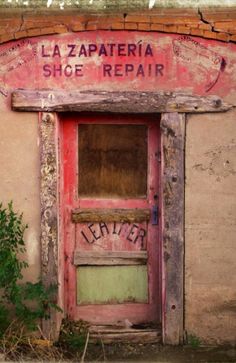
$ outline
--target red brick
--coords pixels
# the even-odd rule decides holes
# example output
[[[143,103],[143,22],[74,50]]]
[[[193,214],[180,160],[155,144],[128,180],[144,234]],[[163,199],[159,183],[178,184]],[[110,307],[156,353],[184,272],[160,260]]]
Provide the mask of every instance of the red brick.
[[[97,22],[88,22],[86,25],[86,30],[97,30]]]
[[[200,19],[195,17],[193,18],[191,18],[183,16],[175,16],[171,17],[159,16],[153,17],[152,15],[151,19],[151,23],[160,23],[173,25],[177,25],[177,24],[181,25],[185,25],[190,24],[194,26],[195,26],[199,25],[200,21]]]
[[[177,32],[177,26],[175,25],[164,25],[164,32],[168,32],[175,33]]]
[[[212,39],[216,39],[216,33],[211,31],[206,31],[208,30],[204,31],[204,37]]]
[[[145,31],[150,31],[151,25],[148,23],[138,23],[138,30]]]
[[[41,35],[41,29],[39,28],[34,28],[36,29],[32,29],[26,30],[27,34],[27,36],[31,37],[32,36],[37,36]]]
[[[211,30],[212,28],[212,26],[210,24],[202,23],[199,25],[199,29],[206,30]]]
[[[9,33],[9,34],[4,35],[0,36],[0,43],[3,43],[14,39],[14,35]]]
[[[215,23],[214,28],[217,31],[223,32],[227,33],[227,32],[231,33],[231,31],[236,32],[236,21],[232,21],[228,22],[230,21],[225,22],[221,21],[223,22],[219,22]]]
[[[231,41],[236,42],[236,35],[232,35],[230,38]]]
[[[64,33],[68,32],[68,30],[66,26],[61,24],[62,25],[58,25],[54,26],[54,29],[55,33],[60,34],[60,33]]]
[[[125,23],[125,29],[128,30],[136,30],[138,27],[137,23]]]
[[[143,23],[149,23],[150,21],[150,16],[144,15],[127,15],[125,18],[125,22]]]
[[[185,34],[190,34],[190,28],[185,26],[178,26],[177,31],[178,33]]]
[[[107,21],[103,21],[101,20],[99,21],[98,21],[97,25],[97,29],[106,30],[110,30],[112,29],[112,25],[111,22]]]
[[[225,33],[216,33],[216,39],[219,40],[226,41],[227,43],[230,39],[230,35]]]
[[[112,23],[119,22],[124,22],[124,15],[122,14],[123,15],[115,16],[102,16],[99,18],[97,19],[100,21],[104,21]]]
[[[192,35],[199,36],[203,36],[204,32],[204,30],[196,28],[191,28],[190,33]]]
[[[80,22],[78,22],[78,23],[70,25],[71,30],[76,32],[77,31],[81,31],[85,30],[85,24]]]
[[[46,28],[41,28],[40,30],[40,34],[43,35],[51,34],[55,34],[54,27],[44,27]]]
[[[164,25],[162,24],[151,24],[151,30],[156,31],[163,31],[164,29]]]
[[[113,23],[112,24],[112,29],[115,30],[123,30],[124,28],[124,22],[115,22]]]
[[[19,39],[22,38],[27,37],[27,33],[24,29],[24,31],[20,31],[15,33],[14,37],[15,39]]]

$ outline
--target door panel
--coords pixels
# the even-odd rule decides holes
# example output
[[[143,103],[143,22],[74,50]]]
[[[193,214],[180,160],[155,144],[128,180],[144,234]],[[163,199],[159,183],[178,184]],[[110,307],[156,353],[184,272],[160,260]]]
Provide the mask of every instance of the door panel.
[[[157,215],[159,211],[158,201],[159,187],[158,161],[159,139],[159,120],[157,116],[119,115],[66,115],[62,121],[63,129],[64,187],[65,242],[67,299],[68,313],[72,318],[88,320],[92,323],[112,324],[127,319],[133,323],[158,322],[160,314],[159,303],[159,227]]]

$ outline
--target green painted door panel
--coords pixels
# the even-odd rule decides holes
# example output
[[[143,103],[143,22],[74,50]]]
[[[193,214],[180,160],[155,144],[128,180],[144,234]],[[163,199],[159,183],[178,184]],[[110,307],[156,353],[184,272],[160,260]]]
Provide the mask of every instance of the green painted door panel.
[[[131,265],[132,266],[82,266],[77,268],[77,304],[102,304],[131,302],[148,303],[148,285],[147,266],[143,265],[139,265],[135,266]]]

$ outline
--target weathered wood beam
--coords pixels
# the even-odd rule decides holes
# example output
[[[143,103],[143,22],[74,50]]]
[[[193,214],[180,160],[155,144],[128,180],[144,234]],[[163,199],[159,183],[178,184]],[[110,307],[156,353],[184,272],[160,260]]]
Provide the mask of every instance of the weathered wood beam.
[[[163,243],[163,281],[165,281],[165,286],[163,286],[164,301],[163,314],[163,343],[177,345],[183,342],[183,277],[184,255],[184,163],[185,141],[185,114],[170,113],[168,114],[163,114],[161,120],[162,144],[162,199],[163,221],[162,229]]]
[[[127,251],[110,251],[102,252],[94,251],[96,252],[91,251],[87,252],[75,251],[74,256],[74,265],[115,265],[145,265],[147,262],[147,251],[133,251],[135,252]]]
[[[106,344],[118,342],[140,343],[144,344],[147,343],[160,343],[161,341],[161,336],[160,332],[156,330],[150,331],[142,330],[138,330],[138,331],[131,328],[129,331],[125,331],[108,332],[109,333],[97,331],[99,332],[91,332],[90,335],[90,342],[95,343],[100,343],[101,341]]]
[[[150,209],[75,209],[72,213],[72,223],[84,223],[95,222],[93,223],[105,222],[109,223],[110,222],[132,223],[135,222],[137,223],[151,220],[150,219]]]
[[[166,92],[146,92],[132,91],[128,92],[110,91],[77,91],[55,90],[16,90],[12,95],[12,109],[18,111],[46,111],[65,112],[69,111],[84,112],[101,112],[124,113],[144,113],[167,112],[193,113],[206,112],[221,112],[229,110],[232,106],[223,102],[219,96],[200,96],[182,93]]]
[[[40,124],[40,155],[41,153],[40,164],[41,174],[40,185],[41,191],[40,195],[41,199],[41,271],[43,284],[47,287],[53,286],[58,287],[58,232],[57,213],[56,213],[58,206],[57,183],[58,178],[57,157],[57,151],[55,142],[56,124],[56,118],[54,114],[48,113],[43,113]],[[54,340],[58,339],[60,324],[62,318],[62,314],[58,314],[53,308],[50,312],[50,318],[42,320],[42,329],[45,337]],[[58,301],[58,291],[55,291],[53,298],[56,304]]]

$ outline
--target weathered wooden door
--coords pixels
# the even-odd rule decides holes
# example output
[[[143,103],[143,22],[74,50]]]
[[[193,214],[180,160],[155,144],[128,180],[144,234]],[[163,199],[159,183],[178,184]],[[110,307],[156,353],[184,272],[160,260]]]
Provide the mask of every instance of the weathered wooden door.
[[[69,114],[63,116],[62,124],[63,146],[63,193],[62,198],[64,221],[65,259],[65,288],[68,313],[73,319],[82,319],[95,324],[120,324],[127,322],[134,324],[159,322],[160,311],[159,286],[159,206],[159,116],[101,114],[97,115]]]

